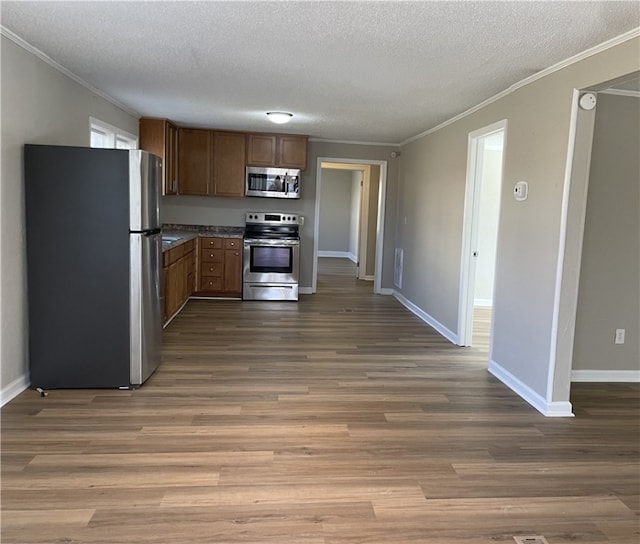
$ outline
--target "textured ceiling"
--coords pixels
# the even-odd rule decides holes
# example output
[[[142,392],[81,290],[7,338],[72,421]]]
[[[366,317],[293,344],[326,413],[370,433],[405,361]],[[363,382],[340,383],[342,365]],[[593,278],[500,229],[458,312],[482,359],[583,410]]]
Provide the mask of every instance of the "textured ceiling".
[[[1,1],[1,26],[41,51],[86,82],[141,115],[170,118],[179,124],[245,130],[275,130],[308,134],[316,138],[350,141],[399,143],[457,115],[539,71],[640,25],[638,1],[501,2],[408,2],[394,1],[326,2],[309,0],[282,2],[60,2]],[[290,124],[278,127],[265,120],[265,111],[284,110],[295,114]]]

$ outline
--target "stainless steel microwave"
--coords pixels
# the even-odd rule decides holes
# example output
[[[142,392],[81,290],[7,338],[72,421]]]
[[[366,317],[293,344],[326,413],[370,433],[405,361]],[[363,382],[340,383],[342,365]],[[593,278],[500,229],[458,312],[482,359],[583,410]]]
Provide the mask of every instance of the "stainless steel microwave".
[[[280,198],[291,198],[295,199],[300,198],[300,169],[292,169],[248,166],[246,169],[246,196]]]

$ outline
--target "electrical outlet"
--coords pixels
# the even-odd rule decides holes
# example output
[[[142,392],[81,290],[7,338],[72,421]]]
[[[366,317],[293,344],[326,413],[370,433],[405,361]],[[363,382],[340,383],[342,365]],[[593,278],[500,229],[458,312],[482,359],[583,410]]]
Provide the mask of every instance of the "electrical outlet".
[[[614,343],[617,344],[624,344],[625,342],[625,329],[616,329],[615,334],[615,338]]]

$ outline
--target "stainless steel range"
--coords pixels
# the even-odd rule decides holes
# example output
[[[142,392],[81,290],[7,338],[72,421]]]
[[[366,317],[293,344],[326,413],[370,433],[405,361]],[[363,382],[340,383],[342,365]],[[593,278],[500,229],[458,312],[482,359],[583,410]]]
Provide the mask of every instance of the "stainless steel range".
[[[299,227],[303,222],[303,217],[293,213],[246,212],[245,221],[243,284],[243,300],[298,300],[299,264],[299,250],[300,244]]]

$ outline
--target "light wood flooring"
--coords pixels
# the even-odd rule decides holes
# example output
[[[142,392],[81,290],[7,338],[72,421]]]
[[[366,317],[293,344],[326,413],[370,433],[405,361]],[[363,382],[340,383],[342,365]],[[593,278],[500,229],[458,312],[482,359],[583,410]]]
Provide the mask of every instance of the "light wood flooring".
[[[640,541],[640,392],[638,384],[573,384],[574,418],[545,418],[486,372],[486,350],[454,347],[389,296],[373,296],[371,283],[353,279],[338,259],[322,259],[317,295],[301,297],[300,303],[192,300],[166,330],[162,367],[137,391],[52,391],[42,399],[35,391],[26,391],[2,408],[2,544],[63,543],[140,544],[241,543],[264,544],[453,544],[514,544],[513,535],[544,535],[550,544],[601,543],[636,544]]]

